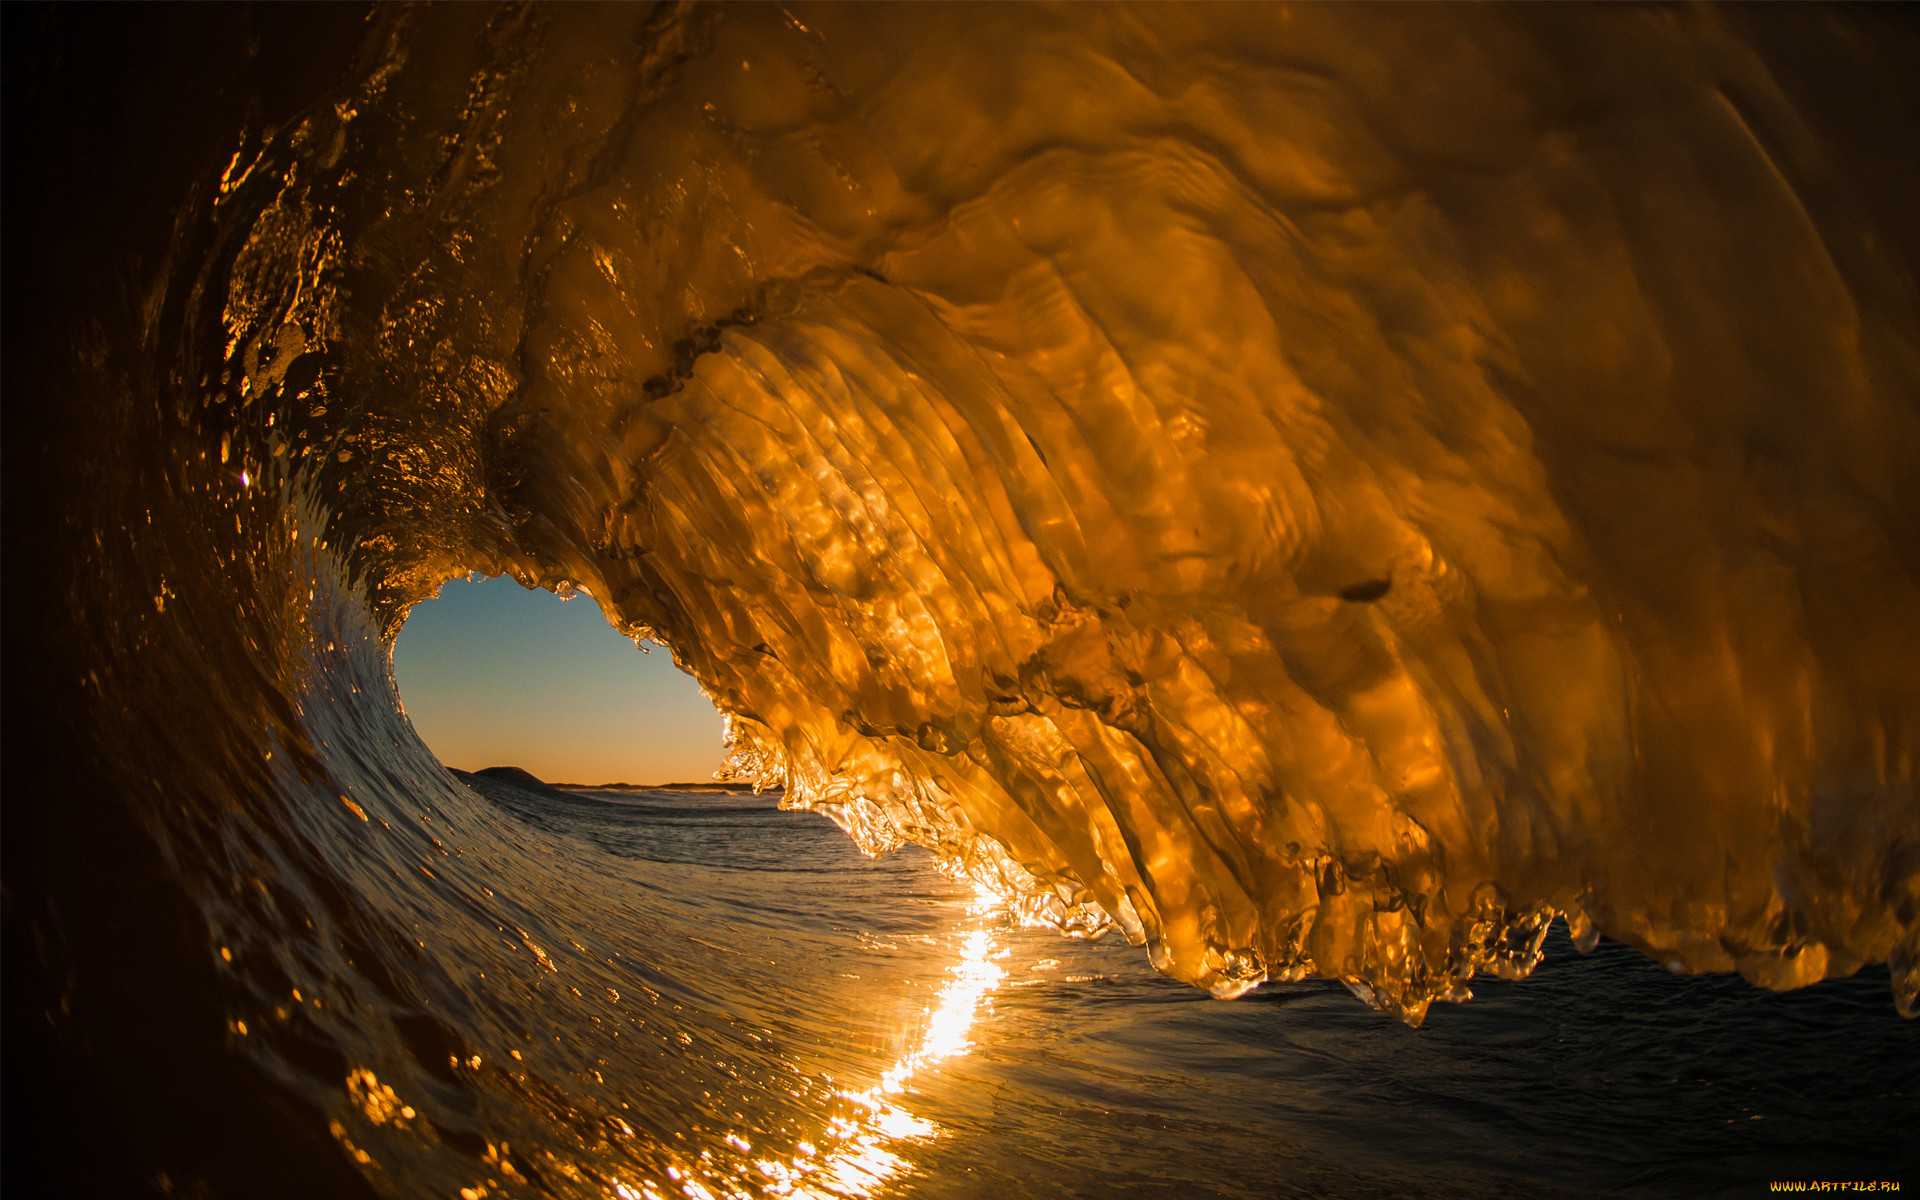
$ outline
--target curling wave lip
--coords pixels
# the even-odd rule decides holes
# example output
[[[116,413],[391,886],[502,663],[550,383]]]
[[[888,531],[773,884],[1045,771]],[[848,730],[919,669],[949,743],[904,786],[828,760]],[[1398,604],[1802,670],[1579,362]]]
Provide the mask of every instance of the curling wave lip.
[[[1914,302],[1877,258],[1826,254],[1836,239],[1875,236],[1874,209],[1827,203],[1839,167],[1806,157],[1789,172],[1765,148],[1813,135],[1736,20],[1709,9],[1661,27],[1619,15],[1220,9],[938,9],[558,12],[504,26],[459,76],[492,80],[470,111],[406,51],[455,16],[387,18],[388,55],[349,101],[257,145],[258,160],[218,205],[235,255],[195,428],[324,504],[382,620],[472,568],[594,598],[619,630],[661,639],[731,718],[733,769],[839,821],[869,851],[915,840],[1073,931],[1120,925],[1162,971],[1229,997],[1266,978],[1331,977],[1412,1024],[1483,972],[1525,973],[1557,913],[1690,971],[1734,970],[1776,989],[1891,961],[1901,1011],[1913,1011],[1920,882],[1896,847],[1915,835],[1920,643],[1920,590],[1910,545]]]

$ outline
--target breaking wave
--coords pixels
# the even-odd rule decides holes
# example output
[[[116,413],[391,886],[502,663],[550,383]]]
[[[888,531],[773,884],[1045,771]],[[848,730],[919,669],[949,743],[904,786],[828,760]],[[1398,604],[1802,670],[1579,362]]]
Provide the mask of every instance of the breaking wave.
[[[489,928],[533,946],[538,912],[508,912],[474,890],[518,872],[507,835],[431,822],[468,793],[415,740],[391,687],[389,647],[409,607],[469,571],[592,597],[619,630],[664,642],[730,719],[731,773],[832,818],[873,854],[913,843],[1031,918],[1089,937],[1115,926],[1166,974],[1229,998],[1263,982],[1328,977],[1412,1024],[1482,974],[1525,975],[1560,915],[1583,947],[1604,933],[1683,973],[1729,971],[1781,990],[1888,962],[1901,1013],[1920,1005],[1920,335],[1907,176],[1874,166],[1884,129],[1810,83],[1818,65],[1785,25],[1720,11],[1261,7],[453,8],[379,10],[348,82],[284,123],[252,122],[182,210],[160,285],[142,311],[145,345],[91,528],[100,588],[74,602],[125,654],[85,650],[100,739],[219,930],[247,930],[266,998],[307,969],[336,978],[369,961],[341,931],[405,942],[414,892],[456,845],[508,847],[446,867]],[[1826,39],[1867,84],[1897,77],[1900,52],[1840,27]],[[400,1099],[356,1074],[355,1105],[399,1129]]]

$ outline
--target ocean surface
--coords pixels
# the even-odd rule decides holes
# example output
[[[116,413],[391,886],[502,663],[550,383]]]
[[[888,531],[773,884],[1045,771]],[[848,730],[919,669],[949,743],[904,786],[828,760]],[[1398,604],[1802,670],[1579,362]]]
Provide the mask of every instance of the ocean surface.
[[[1892,1013],[1884,968],[1785,994],[1762,993],[1734,977],[1679,978],[1610,941],[1583,957],[1557,928],[1542,966],[1522,982],[1478,981],[1470,1004],[1440,1007],[1418,1031],[1361,1005],[1338,983],[1268,984],[1224,1002],[1160,975],[1119,938],[1072,939],[1021,923],[914,847],[872,860],[820,815],[779,811],[776,796],[536,791],[482,776],[461,799],[422,819],[461,860],[514,856],[515,894],[459,899],[449,878],[415,948],[473,991],[423,989],[424,1012],[444,1013],[470,1066],[442,1067],[435,1056],[454,1045],[443,1030],[363,1064],[362,1105],[339,1113],[344,1136],[408,1191],[566,1194],[861,1195],[906,1197],[1756,1195],[1772,1180],[1910,1178],[1916,1161],[1910,1132],[1920,1114],[1920,1029]],[[443,1150],[447,1128],[503,1146],[492,1171]],[[426,980],[402,950],[392,970]]]

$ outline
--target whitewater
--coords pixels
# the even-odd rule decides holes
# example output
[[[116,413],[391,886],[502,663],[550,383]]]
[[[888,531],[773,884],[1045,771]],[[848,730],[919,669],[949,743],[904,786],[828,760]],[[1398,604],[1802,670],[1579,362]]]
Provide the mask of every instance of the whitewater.
[[[1049,1186],[1357,1195],[1534,1186],[1711,1190],[1707,1167],[1646,1172],[1629,1149],[1569,1153],[1574,1170],[1432,1148],[1524,1119],[1526,1088],[1489,1081],[1495,1119],[1422,1125],[1426,1155],[1371,1148],[1359,1119],[1308,1120],[1370,1085],[1295,1023],[1418,1057],[1370,1126],[1461,1103],[1436,1000],[1543,1021],[1526,978],[1556,946],[1559,979],[1634,1019],[1687,995],[1730,1045],[1789,1045],[1824,1062],[1780,1154],[1737,1170],[1897,1159],[1889,1131],[1911,1117],[1920,942],[1920,290],[1915,287],[1914,36],[1870,15],[1711,9],[1483,9],[1302,6],[508,7],[376,8],[366,18],[196,16],[145,41],[58,12],[8,26],[8,1054],[59,1087],[52,1112],[155,1111],[177,1085],[235,1113],[189,1133],[158,1117],[138,1178],[166,1195],[225,1170],[296,1173],[313,1194],[1009,1194],[1003,1157],[968,1085],[927,1082],[990,1059],[987,1023],[1045,959],[1085,964],[1076,1000],[994,1036],[1089,1037],[1110,975],[1145,1065],[1062,1127],[1057,1077],[1007,1084],[1015,1147],[1067,1143],[1093,1112],[1126,1112],[1219,1167],[1206,1179],[1117,1174]],[[664,644],[729,719],[728,774],[850,834],[799,866],[779,848],[821,822],[758,802],[525,793],[448,773],[414,735],[392,681],[391,646],[411,606],[472,571],[592,599],[617,630]],[[1215,1081],[1241,1117],[1154,1115],[1148,1079]],[[1535,1144],[1580,1136],[1572,1103],[1543,1115]],[[1703,1162],[1750,1152],[1703,1133]]]

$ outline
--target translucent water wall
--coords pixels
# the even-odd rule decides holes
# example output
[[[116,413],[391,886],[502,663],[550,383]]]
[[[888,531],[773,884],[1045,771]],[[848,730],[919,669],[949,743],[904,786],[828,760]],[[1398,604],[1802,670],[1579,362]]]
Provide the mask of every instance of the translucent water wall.
[[[1218,6],[429,10],[379,13],[362,67],[329,108],[248,135],[192,216],[219,231],[181,336],[201,378],[183,382],[179,410],[210,461],[293,487],[391,635],[409,604],[468,569],[589,593],[621,629],[664,639],[732,720],[733,771],[832,816],[869,850],[918,841],[1071,932],[1118,927],[1168,973],[1229,997],[1264,979],[1329,976],[1412,1023],[1480,972],[1526,973],[1556,913],[1686,971],[1731,970],[1778,989],[1890,960],[1903,1013],[1920,987],[1920,332],[1906,166],[1875,142],[1898,62],[1843,29],[1803,39],[1717,11]],[[1857,99],[1803,87],[1817,55],[1853,54]]]

